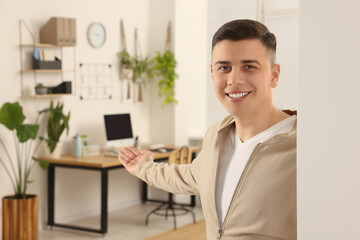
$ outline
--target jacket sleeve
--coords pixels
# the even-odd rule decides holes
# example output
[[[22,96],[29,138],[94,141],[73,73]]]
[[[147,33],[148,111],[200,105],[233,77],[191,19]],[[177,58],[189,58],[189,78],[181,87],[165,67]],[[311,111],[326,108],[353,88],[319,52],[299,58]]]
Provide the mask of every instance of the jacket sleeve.
[[[162,189],[166,191],[178,194],[188,194],[193,195],[198,194],[198,190],[197,177],[199,170],[199,165],[201,152],[195,160],[190,164],[176,164],[168,165],[168,163],[157,163],[150,160],[145,160],[139,164],[136,170],[136,176],[144,181],[151,186]]]
[[[203,186],[204,182],[200,176],[202,175],[202,171],[206,171],[208,168],[205,157],[209,147],[209,140],[213,140],[218,128],[218,124],[216,124],[208,130],[203,139],[202,149],[196,158],[192,162],[191,164],[181,164],[179,165],[175,164],[169,165],[166,163],[158,163],[154,162],[149,159],[142,162],[137,166],[135,175],[151,186],[162,189],[166,191],[178,194],[185,194],[194,195],[199,194],[199,186]]]

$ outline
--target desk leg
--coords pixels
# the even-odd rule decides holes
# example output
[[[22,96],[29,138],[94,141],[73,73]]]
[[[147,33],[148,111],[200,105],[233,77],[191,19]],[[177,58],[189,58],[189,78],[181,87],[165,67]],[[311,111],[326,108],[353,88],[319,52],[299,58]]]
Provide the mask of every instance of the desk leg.
[[[191,207],[195,207],[196,203],[196,196],[195,195],[191,195],[191,201],[190,205]]]
[[[148,199],[148,186],[146,182],[142,181],[142,202],[145,203]]]
[[[48,170],[48,225],[50,225],[52,227],[54,224],[54,209],[55,201],[54,197],[55,193],[55,168],[53,164],[50,164]]]
[[[191,207],[195,207],[196,203],[196,196],[195,195],[191,195],[191,201],[190,205]],[[192,159],[193,161],[196,157],[196,153],[192,153]]]
[[[108,205],[108,170],[106,169],[102,169],[101,172],[101,233],[105,234],[107,231]]]

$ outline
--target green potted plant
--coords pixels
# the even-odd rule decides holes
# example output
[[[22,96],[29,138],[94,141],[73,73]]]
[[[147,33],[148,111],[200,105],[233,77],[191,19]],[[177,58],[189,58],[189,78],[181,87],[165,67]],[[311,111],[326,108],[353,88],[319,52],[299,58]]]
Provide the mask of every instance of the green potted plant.
[[[48,162],[41,161],[36,158],[35,154],[41,142],[36,139],[39,128],[39,124],[24,124],[25,117],[22,108],[18,102],[12,103],[7,102],[0,108],[0,123],[13,133],[15,147],[10,149],[0,137],[0,144],[4,154],[0,156],[0,163],[4,168],[10,180],[14,191],[14,195],[3,197],[3,205],[2,209],[3,213],[3,239],[25,239],[24,237],[26,232],[32,232],[32,239],[37,239],[38,233],[38,195],[27,194],[27,188],[30,181],[30,173],[37,161],[43,169],[47,168]],[[27,211],[28,214],[19,214]],[[11,152],[13,148],[16,152]]]
[[[46,94],[48,93],[48,88],[43,85],[42,83],[38,83],[35,87],[35,93],[39,95]]]
[[[141,82],[141,81],[145,82],[148,80],[154,79],[153,78],[153,68],[151,64],[152,63],[151,60],[147,57],[143,59],[142,59],[138,57],[133,57],[132,62],[132,66],[134,73],[134,78],[136,82]]]
[[[179,103],[175,98],[175,80],[178,76],[175,71],[177,63],[174,56],[173,51],[167,50],[162,54],[159,52],[157,52],[157,56],[152,60],[155,64],[154,69],[155,75],[162,77],[158,83],[159,91],[159,95],[160,97],[164,96],[165,97],[164,101],[164,105],[175,103]]]
[[[141,102],[142,100],[142,85],[146,85],[148,81],[153,79],[153,69],[151,64],[151,60],[147,57],[143,59],[137,56],[134,56],[132,60],[132,66],[134,74],[133,79],[134,83],[138,84],[139,89],[138,90],[138,101]]]
[[[119,51],[118,55],[120,63],[120,74],[121,78],[126,79],[132,79],[133,76],[132,61],[131,57],[127,50],[124,50],[120,52]]]
[[[121,67],[124,68],[131,68],[132,64],[130,55],[127,50],[124,50],[118,53],[119,60],[120,58]]]
[[[58,102],[55,107],[53,100],[51,100],[49,108],[47,108],[39,112],[40,114],[44,113],[48,113],[47,130],[47,138],[41,137],[39,138],[42,140],[46,142],[51,155],[52,154],[54,155],[51,157],[58,157],[60,154],[60,148],[58,148],[59,152],[58,150],[56,154],[53,154],[56,148],[59,144],[59,140],[61,136],[65,129],[66,129],[68,135],[69,129],[69,127],[70,111],[66,116],[63,112],[63,104],[59,102]]]

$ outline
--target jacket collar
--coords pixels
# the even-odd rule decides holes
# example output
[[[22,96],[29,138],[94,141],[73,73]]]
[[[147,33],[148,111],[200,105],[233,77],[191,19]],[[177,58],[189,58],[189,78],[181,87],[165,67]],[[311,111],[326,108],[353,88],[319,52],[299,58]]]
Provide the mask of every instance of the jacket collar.
[[[231,127],[235,126],[235,119],[233,115],[228,115],[228,116],[224,118],[219,127],[218,134],[221,138],[220,137],[220,142],[224,142],[221,140],[225,140],[222,138],[227,135],[231,128]],[[292,135],[296,134],[297,125],[297,121],[296,119],[294,126],[294,127],[289,133],[279,134],[275,136],[267,141],[263,142],[269,144],[274,144],[283,140],[288,137],[292,136]],[[292,116],[293,115],[297,115],[297,111],[285,110],[282,111]]]

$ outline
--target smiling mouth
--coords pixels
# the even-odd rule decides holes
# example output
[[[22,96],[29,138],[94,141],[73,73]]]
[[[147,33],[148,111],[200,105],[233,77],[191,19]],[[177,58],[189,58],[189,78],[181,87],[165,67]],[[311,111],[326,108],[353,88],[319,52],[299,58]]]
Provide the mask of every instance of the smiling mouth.
[[[226,93],[227,96],[234,99],[239,99],[246,96],[250,94],[252,92],[245,92],[241,93]]]

